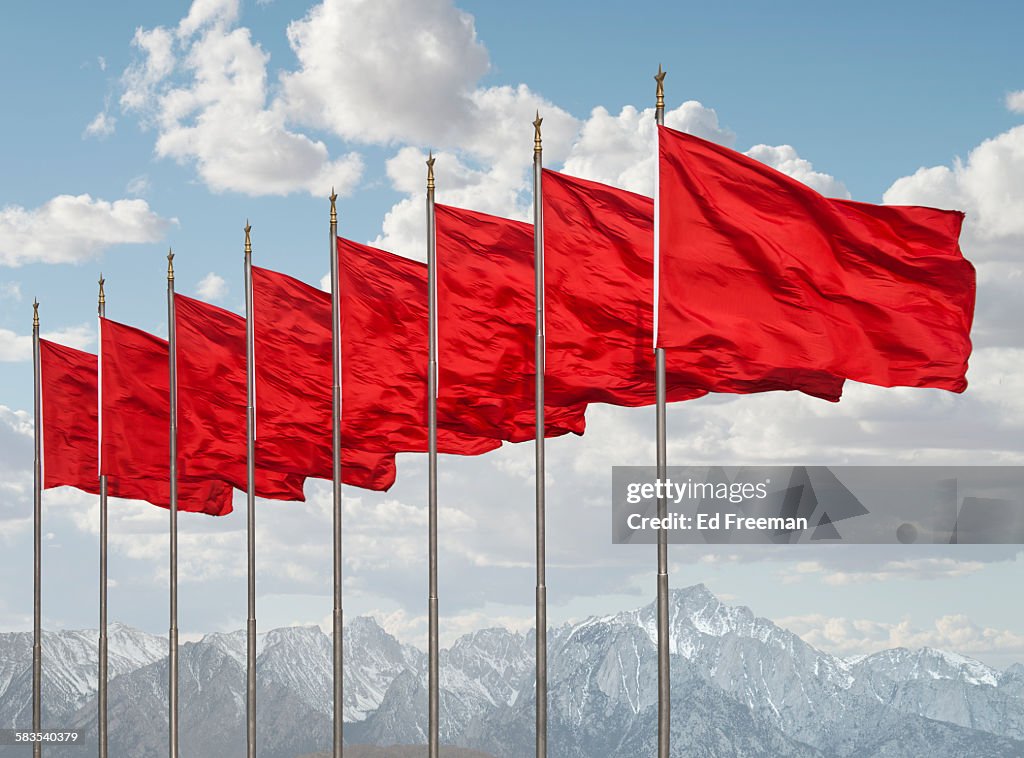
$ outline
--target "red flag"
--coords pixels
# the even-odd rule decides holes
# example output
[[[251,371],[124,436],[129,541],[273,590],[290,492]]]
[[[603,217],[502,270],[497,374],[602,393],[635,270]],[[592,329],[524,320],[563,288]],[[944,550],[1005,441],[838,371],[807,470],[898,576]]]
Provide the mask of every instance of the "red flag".
[[[438,351],[438,423],[452,430],[516,442],[535,439],[534,389],[535,375],[534,347],[535,321],[533,230],[532,225],[466,210],[436,204]],[[583,434],[585,404],[565,406],[545,403],[545,434],[549,437],[569,433]]]
[[[94,494],[99,494],[98,356],[40,339],[40,386],[42,406],[43,488],[70,486]],[[179,503],[184,509],[208,512],[220,515],[231,511],[230,489],[219,482],[198,482],[179,487]],[[166,461],[162,478],[142,479],[108,477],[108,493],[115,497],[145,500],[166,508],[170,503],[169,482],[166,473],[168,466]]]
[[[98,356],[41,339],[40,345],[44,488],[71,486],[92,494],[99,494]],[[114,497],[145,500],[163,507],[170,507],[169,481],[148,481],[108,477],[108,494]],[[219,497],[223,488],[216,482],[182,484],[179,488],[179,499],[203,502]]]
[[[273,470],[327,479],[333,478],[332,431],[332,319],[330,295],[289,276],[252,266],[253,309],[256,373],[257,462],[260,466]],[[342,445],[342,482],[373,490],[387,490],[395,481],[394,454],[371,452]]]
[[[178,396],[178,437],[179,471],[184,479],[220,479],[243,491],[247,491],[247,423],[246,330],[245,318],[217,307],[176,293],[175,297],[176,349]],[[285,500],[303,500],[303,477],[256,468],[256,494],[260,497]]]
[[[737,152],[660,126],[660,283],[658,345],[681,352],[708,383],[750,378],[749,361],[790,369],[813,369],[877,385],[934,387],[959,392],[964,390],[975,296],[975,270],[959,251],[958,238],[964,214],[921,207],[880,206],[826,198],[801,183]]]
[[[582,400],[632,406],[655,403],[655,366],[653,346],[653,200],[627,191],[545,170],[543,178],[547,346],[547,393],[565,403]],[[752,367],[748,380],[717,383],[711,386],[689,368],[687,355],[666,351],[666,390],[668,402],[694,398],[708,391],[748,393],[775,390],[798,390],[831,400],[839,400],[844,380],[820,371],[780,370],[777,366]]]
[[[425,264],[338,237],[339,274],[340,278],[343,374],[342,393],[343,440],[360,448],[400,452],[426,452],[428,444],[427,423],[427,373],[429,353],[427,272]],[[465,455],[477,455],[499,447],[500,441],[438,429],[438,452]]]

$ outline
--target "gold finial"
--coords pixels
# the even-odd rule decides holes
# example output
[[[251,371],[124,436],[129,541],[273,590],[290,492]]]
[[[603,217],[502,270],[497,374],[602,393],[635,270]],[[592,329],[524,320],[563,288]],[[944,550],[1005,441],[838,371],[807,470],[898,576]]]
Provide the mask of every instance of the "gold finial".
[[[33,325],[34,329],[38,329],[39,325],[39,316],[38,311],[39,303],[37,299],[34,299],[33,304]]]
[[[538,154],[542,152],[541,125],[543,120],[539,115],[539,109],[536,113],[536,117],[533,125],[535,128],[534,153]]]
[[[101,273],[98,281],[99,287],[98,303],[101,309],[105,303],[105,292],[104,287],[105,283],[105,279]]]
[[[658,72],[654,77],[657,83],[657,91],[656,108],[664,108],[665,104],[664,93],[664,80],[667,72],[663,70],[661,64],[659,64]]]
[[[427,174],[427,190],[432,192],[435,188],[434,167],[435,159],[432,154],[432,149],[429,153],[426,163],[428,171]]]
[[[174,274],[173,261],[174,255],[173,251],[169,247],[169,251],[167,256],[168,264],[168,278],[167,276],[169,282],[174,280]]]
[[[244,250],[245,256],[250,257],[252,250],[250,234],[252,228],[247,218],[246,224],[244,228],[245,237]]]
[[[333,186],[329,197],[330,203],[330,222],[333,226],[337,224],[337,213],[336,204],[337,196]]]

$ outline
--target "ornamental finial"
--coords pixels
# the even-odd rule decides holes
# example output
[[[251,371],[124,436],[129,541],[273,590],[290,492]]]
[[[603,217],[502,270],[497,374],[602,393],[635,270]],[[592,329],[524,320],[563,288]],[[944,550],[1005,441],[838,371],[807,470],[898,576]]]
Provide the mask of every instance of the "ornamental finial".
[[[663,70],[661,64],[659,64],[658,72],[654,77],[657,83],[656,102],[656,108],[662,109],[665,105],[664,92],[664,80],[667,72]]]
[[[435,159],[432,154],[432,149],[428,156],[426,163],[428,171],[427,174],[427,188],[428,192],[434,190],[435,188],[434,167]]]
[[[39,315],[38,311],[39,303],[37,299],[34,299],[33,304],[33,328],[38,330],[39,326]]]
[[[333,186],[329,197],[330,203],[330,222],[333,226],[337,224],[337,212],[336,205],[337,195]]]
[[[245,236],[244,249],[244,253],[246,257],[252,256],[251,255],[252,250],[250,234],[252,228],[247,218],[246,223],[244,230]]]
[[[101,311],[105,303],[105,292],[104,287],[105,283],[105,279],[101,273],[98,281],[99,289],[98,300],[98,304]]]
[[[533,123],[535,130],[534,149],[534,153],[537,154],[541,153],[542,149],[541,126],[543,119],[539,116],[539,109],[536,113],[536,117]]]
[[[169,282],[174,282],[174,272],[173,263],[174,253],[170,247],[167,257],[168,264],[167,277]]]

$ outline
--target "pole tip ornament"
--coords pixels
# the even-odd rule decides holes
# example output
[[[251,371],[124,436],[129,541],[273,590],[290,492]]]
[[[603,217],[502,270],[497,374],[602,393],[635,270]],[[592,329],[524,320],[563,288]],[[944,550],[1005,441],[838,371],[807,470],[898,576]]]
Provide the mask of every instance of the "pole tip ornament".
[[[330,223],[337,225],[337,212],[336,205],[337,195],[333,186],[329,197],[330,203]]]
[[[533,125],[535,129],[534,148],[534,153],[537,154],[541,153],[542,149],[541,126],[543,119],[540,117],[538,109]]]
[[[245,256],[247,257],[251,256],[252,249],[250,233],[252,228],[247,218],[247,220],[244,229],[245,236],[244,249]]]
[[[102,307],[105,303],[105,292],[104,287],[105,283],[105,279],[101,272],[98,282],[99,288],[98,303]]]
[[[428,159],[426,160],[427,172],[427,190],[431,191],[435,189],[434,165],[436,160],[430,151],[428,155]]]
[[[664,93],[664,80],[667,72],[663,70],[661,64],[659,64],[658,73],[653,77],[657,83],[656,100],[656,108],[664,108],[665,104]]]
[[[168,264],[167,277],[169,282],[174,281],[174,274],[173,261],[174,255],[173,251],[169,247],[169,251],[167,257]]]
[[[39,324],[39,315],[38,311],[39,303],[37,299],[34,299],[33,304],[33,327],[38,330]]]

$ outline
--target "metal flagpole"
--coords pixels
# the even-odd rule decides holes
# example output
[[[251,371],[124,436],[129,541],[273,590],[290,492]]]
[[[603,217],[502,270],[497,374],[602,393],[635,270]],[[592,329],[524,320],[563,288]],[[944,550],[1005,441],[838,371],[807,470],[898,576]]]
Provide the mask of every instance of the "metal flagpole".
[[[658,657],[658,758],[669,758],[671,714],[670,681],[670,662],[668,570],[668,556],[667,531],[661,528],[658,533],[657,609]],[[666,392],[666,366],[664,349],[656,346],[656,413],[657,479],[663,482],[667,477]],[[659,237],[659,199],[658,184],[656,179],[654,244],[655,256],[654,285],[655,299],[655,344],[657,344],[657,306],[659,290]],[[659,64],[658,74],[654,77],[657,83],[657,94],[655,116],[658,127],[664,124],[664,80],[666,73]],[[658,517],[663,520],[667,517],[667,500],[663,495],[657,499]]]
[[[256,758],[256,617],[255,554],[255,369],[251,261],[252,250],[250,237],[251,227],[247,220],[245,228],[244,257],[244,269],[246,317],[247,414],[247,593],[248,597],[247,626],[247,699],[246,703],[247,729],[247,758]]]
[[[98,667],[98,695],[97,699],[98,713],[98,752],[100,758],[107,758],[108,748],[107,695],[108,671],[107,602],[107,527],[108,523],[107,502],[108,498],[107,477],[101,473],[99,477],[100,535],[100,611],[98,649],[99,658]],[[100,318],[105,317],[105,293],[104,288],[105,280],[101,274],[99,279],[98,314]]]
[[[178,758],[178,710],[178,639],[177,616],[177,514],[178,500],[177,477],[177,426],[176,419],[177,403],[175,322],[173,252],[169,250],[167,277],[169,365],[169,422],[170,548],[170,613],[169,648],[169,758]]]
[[[337,227],[336,194],[332,188],[330,199],[330,261],[332,304],[332,370],[333,375],[332,408],[333,507],[334,602],[333,615],[333,758],[341,758],[343,751],[343,621],[342,598],[342,515],[341,454],[341,416],[342,408],[341,385],[340,301],[337,244]]]
[[[428,586],[428,758],[439,758],[439,668],[437,518],[437,383],[436,292],[436,241],[434,196],[435,186],[433,169],[435,160],[431,152],[426,163],[428,169],[426,207],[427,216],[428,314],[429,347],[428,366],[428,550],[429,575]]]
[[[40,355],[38,301],[34,300],[33,305],[33,358],[34,380],[34,501],[33,510],[34,532],[33,618],[32,677],[33,700],[32,705],[32,732],[41,733],[41,678],[42,674],[41,657],[41,526],[42,494],[42,466],[41,462],[42,444],[41,413],[41,366]],[[33,758],[41,757],[41,742],[33,742]]]
[[[545,427],[544,398],[545,384],[544,257],[542,191],[542,150],[541,129],[542,119],[537,111],[535,122],[534,159],[534,229],[536,325],[535,342],[535,420],[536,552],[536,758],[547,758],[547,673],[545,515]]]

